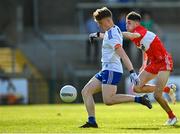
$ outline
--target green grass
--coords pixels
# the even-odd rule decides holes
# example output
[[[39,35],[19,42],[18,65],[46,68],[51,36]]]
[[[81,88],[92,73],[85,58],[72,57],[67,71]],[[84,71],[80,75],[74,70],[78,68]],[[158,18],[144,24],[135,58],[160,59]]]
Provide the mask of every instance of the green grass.
[[[168,133],[166,134],[173,133],[180,133],[180,122],[175,126],[163,126],[163,125],[167,118],[167,116],[163,110],[162,110],[158,104],[153,104],[153,108],[154,109],[150,110],[145,107],[138,104],[123,104],[111,106],[106,106],[102,104],[96,104],[96,116],[99,127],[98,129],[91,128],[87,129],[77,128],[81,125],[87,120],[87,115],[85,111],[85,107],[81,104],[70,104],[68,105],[60,104],[58,105],[44,105],[10,106],[0,106],[0,133],[6,132],[8,133],[19,132],[28,133],[26,132],[37,133],[35,132],[44,133],[88,133],[139,133]],[[180,118],[180,103],[171,106]]]

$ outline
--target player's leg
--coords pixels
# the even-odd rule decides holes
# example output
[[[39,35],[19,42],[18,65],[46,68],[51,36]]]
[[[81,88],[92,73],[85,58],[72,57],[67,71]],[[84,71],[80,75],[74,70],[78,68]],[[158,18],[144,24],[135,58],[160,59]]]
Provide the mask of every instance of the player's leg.
[[[82,93],[83,101],[84,99],[84,104],[85,104],[88,115],[88,122],[84,125],[80,127],[97,127],[97,125],[95,119],[95,106],[94,102],[93,95],[94,94],[101,91],[101,81],[99,80],[95,77],[94,77],[86,84],[81,93]]]
[[[85,105],[88,113],[88,116],[95,116],[94,103],[93,94],[94,94],[101,91],[101,82],[96,78],[94,77],[86,84],[81,93],[82,93],[82,95],[84,102]]]
[[[158,74],[157,79],[156,90],[155,88],[154,96],[157,101],[166,112],[167,112],[169,119],[167,122],[167,125],[172,125],[176,124],[177,120],[177,119],[173,113],[166,100],[163,98],[162,93],[165,86],[168,80],[170,73],[170,71],[160,71]]]
[[[102,92],[103,100],[106,105],[109,105],[118,104],[122,102],[132,102],[134,101],[134,97],[133,95],[117,94],[116,95],[117,90],[117,86],[115,85],[103,84],[102,87]]]
[[[103,70],[102,81],[102,90],[103,100],[105,104],[110,105],[117,104],[125,102],[137,102],[147,106],[147,107],[151,108],[151,106],[150,102],[147,97],[147,96],[140,97],[136,97],[133,95],[117,94],[116,93],[117,89],[117,85],[121,79],[122,75],[122,73],[106,70],[104,72]]]
[[[133,87],[134,92],[139,93],[150,93],[155,91],[156,87],[156,85],[152,84],[145,84],[147,83],[151,80],[155,78],[158,75],[145,71],[147,70],[145,70],[141,72],[139,76],[140,82],[140,84],[136,86]],[[174,84],[170,84],[166,86],[165,86],[163,90],[163,92],[168,94],[171,99],[172,103],[175,104],[176,100],[176,93],[175,95],[176,89],[176,85]]]
[[[172,103],[175,104],[176,102],[176,85],[172,83],[168,84],[163,90],[163,94],[164,93],[168,94]]]
[[[176,85],[172,83],[170,84],[169,84],[164,88],[163,92],[168,94],[173,104],[177,103],[176,102]],[[168,53],[165,57],[165,61],[160,65],[163,65],[162,69],[165,70],[167,70],[172,71],[173,69],[173,63],[172,56],[169,54]]]
[[[153,79],[158,75],[150,73],[144,70],[144,71],[141,72],[139,76],[140,82],[140,84],[136,86],[133,87],[134,92],[139,93],[149,93],[154,92],[154,91],[156,87],[155,85],[151,84],[146,84],[151,80]]]
[[[102,90],[103,100],[106,105],[111,105],[123,103],[130,102],[136,102],[142,104],[146,106],[150,109],[152,108],[152,106],[147,95],[143,96],[137,96],[125,94],[116,94],[117,88],[117,86],[116,85],[104,84],[102,86]]]

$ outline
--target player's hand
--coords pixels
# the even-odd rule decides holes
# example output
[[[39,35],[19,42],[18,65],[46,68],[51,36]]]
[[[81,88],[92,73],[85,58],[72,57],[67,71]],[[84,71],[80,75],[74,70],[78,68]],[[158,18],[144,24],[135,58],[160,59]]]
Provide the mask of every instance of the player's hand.
[[[133,71],[130,71],[130,77],[131,83],[133,83],[135,85],[139,85],[140,81],[139,77],[138,76],[135,71],[131,70]]]
[[[93,33],[89,34],[89,39],[92,44],[94,39],[99,37],[100,36],[100,32],[95,32],[97,33]]]

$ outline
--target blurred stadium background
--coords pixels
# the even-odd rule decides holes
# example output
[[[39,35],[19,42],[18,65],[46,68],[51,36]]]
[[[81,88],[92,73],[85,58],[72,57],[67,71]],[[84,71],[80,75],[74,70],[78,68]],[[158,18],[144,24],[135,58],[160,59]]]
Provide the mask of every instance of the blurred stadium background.
[[[62,86],[68,84],[74,85],[78,89],[79,95],[76,103],[83,102],[80,93],[85,83],[101,68],[100,57],[100,45],[100,41],[97,41],[94,46],[88,47],[88,34],[94,27],[90,19],[90,14],[97,8],[104,6],[109,7],[113,12],[114,16],[114,20],[117,24],[128,11],[134,10],[144,14],[149,14],[144,19],[147,24],[148,28],[153,28],[154,32],[160,35],[163,40],[168,51],[173,55],[174,63],[174,71],[169,81],[177,84],[177,97],[180,101],[180,56],[179,58],[180,46],[179,44],[180,40],[180,0],[113,0],[52,0],[0,0],[0,84],[0,105],[9,104],[35,104],[60,103],[59,91]],[[126,41],[123,45],[130,44],[125,49],[137,71],[141,63],[140,53],[133,45]],[[125,70],[125,74],[122,81],[119,85],[119,92],[124,93],[131,92],[127,86],[127,79],[128,74]],[[97,101],[101,102],[101,95],[96,95],[95,97]]]

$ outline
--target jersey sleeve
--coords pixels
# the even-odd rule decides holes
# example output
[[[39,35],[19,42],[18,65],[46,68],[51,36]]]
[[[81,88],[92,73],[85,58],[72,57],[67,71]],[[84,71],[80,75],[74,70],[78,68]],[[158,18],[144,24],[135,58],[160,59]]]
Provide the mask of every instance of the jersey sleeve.
[[[147,30],[141,26],[139,26],[132,32],[135,33],[139,33],[141,36],[139,38],[135,38],[131,40],[138,46],[140,41],[144,35],[145,35]]]
[[[117,30],[112,30],[114,31],[111,30],[109,31],[108,32],[108,36],[110,43],[110,44],[113,49],[114,50],[120,47],[122,47],[123,43],[123,38],[121,32]]]
[[[147,30],[146,29],[142,27],[139,27],[135,29],[133,33],[138,33],[142,36],[144,36]]]

